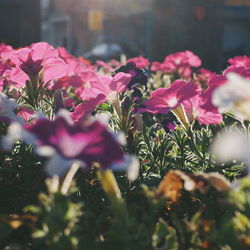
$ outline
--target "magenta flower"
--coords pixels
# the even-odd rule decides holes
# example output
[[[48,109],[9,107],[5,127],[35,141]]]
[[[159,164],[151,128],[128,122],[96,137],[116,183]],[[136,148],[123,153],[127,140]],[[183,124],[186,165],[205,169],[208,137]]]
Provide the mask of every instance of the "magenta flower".
[[[15,63],[17,71],[12,80],[17,83],[21,79],[16,79],[15,76],[16,75],[20,78],[24,71],[25,74],[22,77],[22,81],[28,80],[28,77],[32,78],[36,76],[42,72],[43,76],[43,80],[46,82],[60,78],[64,76],[67,71],[66,65],[64,61],[58,57],[58,51],[48,44],[43,42],[33,44],[29,47],[18,50],[12,53],[11,58],[11,62]]]
[[[200,99],[200,103],[201,107],[202,107],[207,110],[214,111],[212,112],[217,112],[217,108],[212,104],[212,96],[215,89],[222,85],[224,85],[227,81],[226,77],[222,75],[216,75],[215,77],[211,78],[208,82],[208,87],[202,94],[201,92]]]
[[[96,67],[100,67],[104,69],[106,73],[107,72],[110,73],[114,71],[114,69],[110,64],[100,60],[97,60],[96,63],[95,67],[96,65]]]
[[[151,68],[151,71],[155,72],[160,71],[162,71],[161,64],[160,62],[154,61],[156,62],[152,62],[151,66],[150,70]]]
[[[233,65],[228,67],[223,73],[223,74],[225,77],[226,80],[226,75],[231,72],[237,73],[239,75],[245,78],[250,78],[250,63],[248,67],[244,66],[238,66],[238,67]]]
[[[212,96],[215,90],[216,89],[220,86],[221,86],[227,83],[228,80],[227,79],[226,75],[231,72],[236,73],[245,78],[250,79],[250,67],[242,67],[244,66],[238,67],[237,67],[233,65],[229,67],[223,72],[223,75],[217,75],[211,78],[208,82],[208,86],[207,90],[202,93],[201,96],[202,102],[201,106],[205,108],[206,109],[212,110],[213,109],[216,113],[217,111],[217,107],[215,107],[212,103]]]
[[[209,125],[210,124],[217,124],[221,123],[223,119],[221,114],[218,113],[216,109],[215,111],[214,108],[210,108],[210,106],[202,106],[202,100],[200,95],[197,95],[193,97],[184,101],[183,104],[184,109],[190,123],[191,123],[195,120],[196,120],[201,124]]]
[[[85,117],[86,119],[88,114],[89,115],[98,105],[102,103],[105,98],[106,97],[102,94],[99,94],[97,97],[89,99],[89,100],[79,104],[79,105],[76,106],[74,111],[71,116],[72,120],[75,122],[82,121]]]
[[[192,73],[191,67],[192,68],[197,68],[201,66],[201,59],[192,52],[187,50],[182,52],[176,52],[178,53],[168,55],[163,62],[163,63],[154,62],[151,67],[152,72],[153,71],[161,71],[164,73],[177,73],[182,77],[189,77]]]
[[[131,76],[130,74],[121,73],[117,73],[113,78],[109,76],[100,76],[93,81],[91,81],[87,84],[83,87],[85,87],[80,95],[83,100],[88,100],[92,98],[96,98],[99,94],[103,94],[103,100],[102,102],[108,101],[112,103],[117,100],[118,96],[119,93],[124,92],[127,88],[127,87],[130,82]]]
[[[125,164],[125,157],[119,142],[118,137],[111,133],[104,124],[97,120],[90,123],[73,123],[66,114],[61,113],[54,121],[51,121],[46,118],[38,119],[31,124],[26,124],[22,126],[16,123],[11,124],[8,131],[8,134],[2,143],[6,147],[10,147],[11,143],[16,140],[24,140],[25,142],[34,144],[37,153],[43,156],[51,157],[47,165],[48,174],[62,174],[67,170],[74,161],[81,162],[83,167],[90,168],[93,163],[98,163],[102,169],[112,168],[119,169],[120,165],[121,171]]]
[[[228,61],[228,63],[236,67],[250,67],[250,57],[246,56],[237,56],[233,58],[230,58]]]
[[[140,57],[134,57],[127,60],[127,63],[132,62],[137,66],[135,67],[141,68],[139,69],[144,69],[148,67],[150,64],[149,60],[146,58],[142,56],[138,56]]]
[[[24,107],[19,107],[18,109],[17,116],[22,118],[23,119],[27,122],[31,120],[33,117],[34,119],[34,117],[36,113],[35,111]]]
[[[200,68],[198,71],[196,81],[200,82],[203,86],[203,84],[206,85],[207,83],[207,81],[216,76],[216,73],[215,73],[203,68]]]
[[[8,60],[9,59],[11,52],[12,54],[13,48],[9,45],[7,45],[3,43],[1,43],[0,46],[0,59],[4,62]]]
[[[175,82],[171,84],[168,88],[160,88],[152,92],[151,97],[142,104],[146,107],[143,107],[138,109],[139,113],[143,112],[147,112],[155,114],[165,114],[169,112],[169,111],[178,107],[183,101],[192,97],[199,93],[199,90],[198,85],[194,84],[194,83],[182,81],[180,80],[176,80]]]
[[[134,62],[130,62],[125,65],[123,65],[119,68],[115,70],[115,74],[117,74],[121,72],[126,73],[131,75],[131,79],[128,85],[128,88],[131,89],[137,86],[145,86],[146,89],[147,87],[147,75],[145,74],[145,70],[138,68]]]

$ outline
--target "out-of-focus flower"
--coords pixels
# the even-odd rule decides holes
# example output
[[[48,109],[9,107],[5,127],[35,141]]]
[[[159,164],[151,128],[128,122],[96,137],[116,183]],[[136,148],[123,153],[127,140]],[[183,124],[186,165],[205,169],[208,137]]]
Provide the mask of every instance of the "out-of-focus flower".
[[[212,97],[214,90],[220,86],[224,85],[227,81],[226,77],[222,75],[216,75],[215,77],[211,78],[208,82],[208,88],[203,92],[202,92],[200,96],[201,100],[201,107],[203,107],[206,109],[213,110],[214,112],[218,112],[218,111],[217,107],[213,105],[212,101]]]
[[[213,188],[220,192],[226,191],[230,190],[230,184],[228,180],[223,176],[217,173],[211,173],[205,174],[207,173],[193,174],[185,173],[181,171],[177,170],[170,170],[166,175],[160,184],[156,191],[156,194],[165,198],[169,200],[174,203],[178,202],[183,194],[183,189],[189,192],[193,192],[198,191],[202,193],[206,193],[210,188]]]
[[[206,87],[208,81],[212,78],[216,76],[216,73],[215,73],[203,68],[200,68],[198,71],[197,75],[196,76],[196,81],[198,81],[202,87]]]
[[[17,116],[18,116],[22,118],[27,122],[31,120],[30,119],[34,118],[34,117],[36,114],[37,113],[33,110],[23,107],[19,107],[18,109]]]
[[[160,71],[162,71],[161,64],[160,62],[154,61],[156,62],[152,62],[151,66],[150,70],[151,68],[151,71],[155,72]]]
[[[192,52],[187,50],[182,52],[176,52],[178,53],[168,55],[163,62],[163,63],[154,62],[152,65],[151,70],[154,71],[161,71],[164,73],[177,73],[182,77],[188,78],[192,73],[191,67],[196,68],[201,66],[201,59]]]
[[[229,66],[223,73],[223,74],[225,77],[226,79],[226,75],[231,72],[237,73],[239,75],[245,78],[246,78],[250,79],[250,65],[247,67],[242,67],[244,66],[237,67],[233,65],[231,66]]]
[[[0,121],[2,122],[9,123],[12,121],[17,121],[21,119],[18,119],[18,118],[14,112],[14,111],[17,106],[17,104],[15,100],[11,98],[8,98],[5,94],[1,93],[0,94]]]
[[[216,160],[221,163],[226,162],[232,161],[236,160],[246,162],[249,166],[250,162],[250,145],[243,131],[234,129],[235,130],[229,130],[228,128],[228,131],[225,130],[218,134],[217,135],[214,140],[213,140],[211,149],[212,153],[216,156]]]
[[[143,119],[141,114],[133,114],[131,118],[132,118],[132,130],[137,130],[143,132],[143,123],[144,125]]]
[[[145,107],[143,107],[138,109],[139,113],[143,112],[147,112],[155,114],[165,114],[169,112],[169,111],[178,107],[183,101],[192,97],[199,93],[199,88],[196,84],[179,80],[176,80],[175,82],[171,84],[168,88],[160,88],[152,92],[151,97],[141,104]]]
[[[142,85],[143,86],[147,87],[147,77],[144,70],[137,67],[136,68],[136,64],[133,62],[126,63],[128,64],[122,66],[115,71],[116,75],[117,74],[121,72],[126,73],[131,75],[131,79],[128,85],[128,89],[129,87],[130,89],[134,87]]]
[[[150,65],[150,63],[148,59],[142,56],[138,56],[140,57],[134,57],[127,60],[127,63],[133,62],[136,66],[137,67],[141,69],[145,69],[146,68]]]
[[[228,60],[228,64],[229,63],[234,66],[237,67],[250,67],[250,57],[246,56],[238,56],[231,58]]]
[[[218,108],[221,113],[226,112],[233,112],[235,116],[242,120],[246,119],[250,119],[250,80],[242,78],[242,77],[234,73],[228,73],[227,76],[228,79],[227,83],[215,89],[212,99],[213,104],[218,107]]]
[[[7,45],[3,43],[1,43],[0,46],[0,59],[4,62],[8,60],[9,60],[10,55],[13,50],[13,48],[9,45]]]
[[[110,132],[105,125],[97,120],[90,123],[73,123],[70,118],[69,114],[61,111],[54,121],[51,121],[45,118],[36,120],[31,124],[21,125],[13,122],[9,127],[7,136],[3,139],[3,146],[8,147],[16,140],[24,140],[25,142],[34,144],[38,154],[43,156],[50,157],[50,159],[47,164],[47,170],[50,175],[61,175],[67,170],[74,161],[81,162],[83,167],[87,168],[91,167],[93,163],[98,163],[101,169],[105,170],[107,168],[119,170],[123,170],[128,167],[128,163],[120,146],[120,142],[119,138]]]
[[[96,66],[102,67],[106,72],[110,72],[109,73],[114,71],[114,69],[110,64],[100,60],[97,60],[96,62]]]
[[[67,67],[64,61],[58,57],[58,51],[48,44],[43,42],[33,44],[29,47],[18,50],[12,53],[10,57],[11,61],[16,65],[15,71],[16,70],[15,74],[12,75],[12,79],[15,83],[22,79],[23,85],[27,79],[28,81],[28,77],[32,78],[36,76],[41,72],[43,73],[43,79],[46,83],[51,80],[59,79],[65,75],[67,71]],[[16,79],[18,77],[21,79]]]

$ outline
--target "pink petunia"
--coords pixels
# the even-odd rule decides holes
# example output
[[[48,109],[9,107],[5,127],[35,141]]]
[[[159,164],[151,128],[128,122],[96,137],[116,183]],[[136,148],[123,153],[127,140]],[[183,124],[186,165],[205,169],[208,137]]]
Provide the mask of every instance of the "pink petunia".
[[[10,55],[14,49],[9,45],[7,45],[3,43],[1,43],[0,46],[0,59],[4,62],[8,60],[9,60],[10,56]]]
[[[147,112],[155,114],[165,114],[174,109],[178,107],[183,101],[192,97],[199,93],[199,88],[196,84],[179,80],[176,80],[175,82],[171,84],[168,88],[160,88],[152,92],[151,97],[143,103],[143,107],[138,109],[138,113]]]
[[[40,73],[42,73],[43,81],[48,82],[48,81],[58,79],[64,76],[67,71],[67,67],[64,61],[58,57],[58,51],[48,44],[43,42],[33,44],[29,47],[21,49],[16,51],[11,54],[11,60],[16,66],[15,70],[16,70],[15,74],[12,74],[12,81],[20,83],[20,79],[22,79],[22,84],[24,84],[26,80],[30,77],[31,78],[36,76]]]
[[[102,103],[105,97],[103,94],[99,94],[97,97],[89,99],[89,100],[79,104],[79,105],[76,106],[74,111],[71,115],[72,120],[75,122],[82,121],[85,117],[86,119],[87,115],[91,113],[98,105]]]
[[[141,68],[139,69],[144,69],[148,67],[150,64],[149,60],[146,58],[142,56],[138,56],[140,57],[134,57],[127,60],[127,63],[131,62],[135,63],[136,67]]]
[[[201,59],[196,55],[192,52],[187,50],[182,52],[176,52],[178,53],[168,55],[164,60],[163,63],[154,62],[151,67],[152,72],[153,71],[161,71],[164,73],[173,73],[178,72],[179,76],[187,78],[191,76],[192,72],[191,68],[197,68],[201,66]]]
[[[200,68],[198,71],[197,75],[196,76],[196,81],[197,81],[203,86],[205,85],[206,87],[207,82],[212,78],[216,76],[216,73],[215,73],[203,68]]]
[[[104,69],[106,72],[110,73],[114,71],[114,69],[110,64],[100,60],[97,60],[96,63],[95,67],[96,65],[96,67],[100,67]]]
[[[190,123],[196,120],[201,124],[209,125],[210,124],[218,124],[222,122],[222,115],[212,108],[213,109],[209,109],[209,106],[201,106],[202,102],[200,95],[197,95],[193,97],[184,101],[183,104],[184,109],[188,118]]]
[[[238,56],[231,58],[228,60],[228,64],[229,63],[234,66],[237,67],[250,67],[250,57],[246,56]]]
[[[35,111],[24,107],[19,107],[18,109],[17,116],[22,118],[27,122],[31,119],[33,118],[36,113]]]
[[[119,73],[114,76],[115,77],[107,76],[100,76],[94,80],[89,82],[88,85],[85,85],[83,90],[80,96],[81,96],[82,100],[88,100],[92,98],[96,98],[99,94],[103,94],[103,102],[108,101],[112,102],[118,98],[118,94],[126,90],[128,85],[130,82],[132,76],[129,74],[123,73]]]

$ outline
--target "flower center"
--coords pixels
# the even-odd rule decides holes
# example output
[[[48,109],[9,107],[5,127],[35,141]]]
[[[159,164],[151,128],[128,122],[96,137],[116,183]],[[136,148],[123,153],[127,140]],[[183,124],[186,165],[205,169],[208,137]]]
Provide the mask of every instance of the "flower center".
[[[168,106],[173,107],[177,105],[178,101],[176,97],[174,97],[170,99],[167,101]]]

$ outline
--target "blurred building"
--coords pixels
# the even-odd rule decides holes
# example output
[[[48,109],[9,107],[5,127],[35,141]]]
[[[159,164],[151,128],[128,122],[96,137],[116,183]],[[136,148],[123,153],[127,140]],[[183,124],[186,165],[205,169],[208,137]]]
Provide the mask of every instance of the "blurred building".
[[[215,62],[221,62],[223,39],[223,24],[224,0],[135,0],[58,0],[42,0],[43,4],[43,22],[42,29],[43,39],[51,43],[56,46],[65,46],[74,54],[81,55],[90,50],[95,46],[101,43],[116,43],[120,45],[127,56],[135,56],[139,54],[143,54],[153,60],[163,60],[166,54],[182,50],[189,49],[195,52],[205,60],[205,66],[214,69],[218,66]]]
[[[72,53],[81,55],[85,52],[90,50],[96,45],[102,42],[115,42],[122,46],[128,54],[135,54],[139,51],[143,53],[147,47],[148,30],[147,26],[150,20],[151,0],[101,0],[42,0],[43,8],[43,20],[42,29],[43,39],[57,46],[66,46]]]
[[[226,58],[236,55],[245,54],[250,55],[250,0],[122,0],[0,0],[0,42],[5,42],[17,47],[23,46],[41,40],[47,41],[55,46],[65,46],[72,54],[81,55],[91,50],[95,46],[102,43],[115,43],[121,46],[124,52],[129,56],[144,55],[153,60],[163,60],[166,54],[182,50],[189,49],[198,54],[203,60],[206,67],[216,69],[225,62]],[[40,26],[42,35],[40,37]]]
[[[40,34],[40,0],[0,0],[0,43],[2,42],[10,44],[15,47],[19,47],[24,46],[33,42],[39,41],[41,39]]]
[[[204,66],[214,70],[218,67],[222,56],[223,25],[223,21],[224,0],[174,0],[154,0],[154,4],[152,14],[153,21],[151,45],[151,57],[155,60],[163,60],[166,54],[167,54],[188,49],[199,55],[202,59],[204,63]]]

